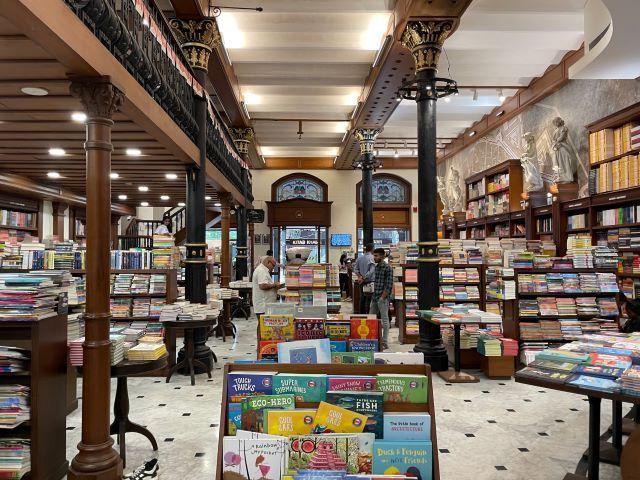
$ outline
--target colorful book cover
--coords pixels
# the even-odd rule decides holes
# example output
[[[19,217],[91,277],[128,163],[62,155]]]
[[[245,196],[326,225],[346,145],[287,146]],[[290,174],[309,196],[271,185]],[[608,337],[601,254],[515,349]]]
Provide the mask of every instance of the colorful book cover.
[[[234,437],[223,437],[222,480],[254,480],[279,479],[286,475],[288,468],[288,450],[286,444],[280,440],[272,439],[242,439]]]
[[[241,425],[243,430],[255,432],[264,432],[264,410],[269,409],[295,409],[295,402],[294,395],[268,395],[254,396],[243,398],[241,404],[242,408]]]
[[[285,436],[310,434],[313,427],[316,410],[306,409],[293,409],[291,410],[266,410],[264,416],[266,433],[273,435],[278,435]]]
[[[308,340],[325,338],[324,320],[320,319],[295,319],[294,330],[294,340]]]
[[[320,402],[315,417],[314,424],[311,431],[315,434],[336,433],[360,433],[363,431],[367,421],[367,416],[355,412],[326,402]]]
[[[563,361],[577,364],[584,363],[588,362],[589,355],[579,352],[574,352],[567,350],[551,349],[547,349],[540,352],[536,355],[536,359],[557,361],[561,362]]]
[[[374,445],[373,474],[394,475],[404,475],[416,478],[422,480],[432,480],[433,476],[433,452],[431,441],[417,442],[376,440]]]
[[[289,472],[293,474],[302,470],[341,470],[351,474],[360,473],[359,461],[360,453],[360,443],[357,434],[349,435],[336,435],[326,434],[324,435],[297,435],[289,437]],[[372,465],[372,457],[369,461]]]
[[[420,353],[408,352],[374,352],[374,356],[375,364],[384,364],[405,365],[424,364],[424,355]]]
[[[378,351],[378,340],[364,339],[354,339],[349,341],[349,350],[353,352],[359,352],[366,351],[373,352]]]
[[[388,412],[384,415],[383,424],[383,439],[390,441],[431,441],[431,416],[428,414],[408,413],[400,412],[396,413]]]
[[[241,418],[242,410],[241,403],[229,403],[227,408],[228,416],[228,425],[227,430],[230,435],[236,435],[237,430],[241,428]]]
[[[272,378],[276,372],[243,372],[239,371],[229,373],[227,381],[227,394],[229,401],[239,403],[245,397],[255,395],[272,395]]]
[[[330,344],[331,353],[342,352],[346,352],[347,350],[347,341],[342,341],[332,340],[331,339]]]
[[[361,391],[329,391],[327,394],[327,402],[329,403],[367,416],[366,424],[363,431],[375,434],[375,438],[383,438],[383,417],[384,413],[383,406],[383,393],[373,391],[369,392]]]
[[[316,374],[312,375],[280,373],[273,377],[273,394],[294,394],[296,402],[317,402],[324,401],[326,397],[327,385],[327,376],[323,374]]]
[[[608,392],[616,392],[620,390],[620,385],[615,380],[604,378],[587,375],[578,374],[574,374],[569,378],[567,379],[565,383],[582,388]]]
[[[350,336],[350,321],[326,321],[325,326],[326,336],[333,340],[341,340],[346,341]]]
[[[330,346],[329,339],[306,340],[278,343],[278,363],[304,364],[327,364],[331,363]]]
[[[568,373],[572,372],[576,367],[576,363],[565,362],[561,362],[549,360],[537,359],[527,365],[534,368],[540,368],[555,371],[561,372]]]
[[[593,365],[577,365],[573,371],[574,373],[579,374],[590,375],[599,377],[612,379],[616,379],[621,377],[625,370],[626,369],[620,368],[616,368]]]
[[[545,369],[530,367],[525,367],[518,371],[516,375],[529,378],[539,378],[547,380],[552,382],[559,383],[564,383],[572,374],[568,372],[564,372],[554,371]]]
[[[373,352],[369,351],[365,351],[361,352],[331,352],[332,363],[337,364],[373,364],[374,362]]]
[[[355,318],[351,317],[350,322],[350,339],[378,339],[378,333],[379,321],[376,319],[369,319]]]
[[[259,343],[258,355],[258,359],[270,359],[277,360],[278,354],[277,348],[277,344],[284,340],[261,340]]]
[[[259,324],[260,340],[283,340],[285,341],[294,339],[294,320],[292,315],[266,315],[260,315]]]
[[[377,374],[377,390],[384,392],[384,401],[391,403],[427,403],[428,397],[428,384],[427,377],[423,375],[380,374]]]
[[[632,364],[631,358],[627,356],[623,356],[602,354],[592,353],[589,357],[588,363],[591,365],[607,367],[614,368],[618,368],[625,369],[629,368]]]
[[[377,383],[376,377],[370,376],[327,376],[327,391],[375,391]]]

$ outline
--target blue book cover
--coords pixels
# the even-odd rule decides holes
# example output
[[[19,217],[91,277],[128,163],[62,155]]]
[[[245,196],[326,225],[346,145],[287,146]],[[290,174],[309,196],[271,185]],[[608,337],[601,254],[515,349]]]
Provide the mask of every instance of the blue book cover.
[[[404,475],[412,477],[418,480],[432,480],[433,476],[433,454],[431,441],[417,442],[376,440],[374,444],[373,467],[373,475]]]
[[[338,352],[347,352],[347,342],[345,341],[335,341],[331,340],[330,343],[331,353]]]
[[[277,372],[230,372],[228,376],[227,385],[227,397],[230,402],[239,403],[245,397],[255,395],[272,395],[272,377]]]
[[[238,429],[241,429],[241,416],[242,412],[241,403],[229,403],[227,408],[228,414],[228,435],[235,435]]]
[[[368,339],[353,339],[349,341],[349,350],[353,352],[362,351],[370,351],[374,352],[378,351],[378,340]]]
[[[277,343],[278,353],[278,363],[304,364],[327,364],[331,363],[330,343],[329,339],[324,339],[306,340]]]
[[[577,365],[572,372],[587,375],[611,379],[616,379],[621,377],[625,369],[621,368],[599,366],[589,365]]]
[[[409,413],[400,412],[396,413],[389,412],[384,415],[383,432],[383,438],[388,441],[431,441],[431,418],[429,414]]]
[[[585,389],[609,392],[616,392],[620,390],[619,384],[615,381],[610,379],[581,374],[574,374],[564,383]]]
[[[329,391],[326,395],[326,402],[351,411],[361,414],[366,415],[368,418],[363,432],[374,433],[376,439],[383,439],[383,417],[385,417],[383,407],[383,392],[367,391]]]

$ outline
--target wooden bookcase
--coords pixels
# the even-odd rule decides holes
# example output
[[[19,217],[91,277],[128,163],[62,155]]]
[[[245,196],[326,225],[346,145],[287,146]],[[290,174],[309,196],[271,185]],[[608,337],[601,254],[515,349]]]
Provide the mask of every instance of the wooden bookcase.
[[[216,475],[216,480],[222,480],[223,468],[223,439],[228,433],[228,402],[227,381],[229,373],[238,371],[249,372],[269,372],[307,374],[348,375],[370,375],[385,374],[424,375],[428,377],[428,400],[426,404],[404,404],[384,405],[385,411],[423,413],[429,413],[431,417],[431,439],[433,451],[433,480],[440,480],[437,440],[436,417],[430,365],[360,365],[326,364],[305,365],[297,364],[226,364],[224,370],[223,389],[221,407]],[[318,403],[296,403],[296,408],[317,408]]]
[[[0,321],[0,344],[25,349],[30,352],[30,370],[28,374],[0,374],[0,381],[4,384],[21,384],[30,386],[30,397],[31,417],[29,421],[13,429],[0,429],[0,438],[22,438],[29,439],[31,443],[31,473],[26,477],[41,480],[59,480],[67,474],[68,464],[66,457],[67,367],[67,315],[57,315],[36,321]]]
[[[520,202],[523,191],[522,169],[519,160],[508,160],[469,177],[465,180],[466,186],[466,206],[468,212],[470,203],[484,201],[484,212],[470,218],[481,218],[521,210]],[[501,177],[506,178],[506,182],[499,184],[494,181]],[[506,197],[508,193],[508,200],[504,198],[503,202],[497,203],[500,197]]]
[[[37,200],[17,197],[0,194],[0,230],[13,236],[15,236],[20,240],[26,235],[30,235],[34,237],[41,237],[42,229],[42,221],[41,202]]]

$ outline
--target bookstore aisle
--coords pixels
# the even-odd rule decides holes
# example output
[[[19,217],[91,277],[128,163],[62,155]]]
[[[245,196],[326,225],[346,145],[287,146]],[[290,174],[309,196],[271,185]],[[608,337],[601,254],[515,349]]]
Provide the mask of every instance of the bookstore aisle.
[[[441,479],[503,480],[535,480],[562,479],[567,472],[573,472],[585,448],[588,431],[588,403],[584,397],[516,383],[512,380],[489,380],[480,374],[480,383],[466,384],[446,384],[438,375],[433,375],[434,395],[437,417],[438,443]],[[174,375],[168,385],[163,378],[129,378],[130,418],[149,429],[157,439],[159,447],[160,476],[161,480],[211,480],[215,473],[224,364],[240,359],[256,359],[256,319],[252,316],[249,320],[235,319],[239,337],[235,343],[210,338],[209,344],[218,356],[212,379],[200,374],[192,387],[188,376]],[[136,434],[127,434],[127,472],[154,455],[146,438]],[[80,408],[67,417],[67,458],[73,458],[81,432],[81,403]],[[601,463],[600,480],[620,479],[619,468]],[[411,346],[398,344],[398,328],[392,328],[390,334],[390,351],[410,351]],[[611,422],[610,402],[603,402],[601,424],[604,430]],[[111,392],[113,401],[115,386],[114,379]],[[343,303],[343,312],[352,305]]]

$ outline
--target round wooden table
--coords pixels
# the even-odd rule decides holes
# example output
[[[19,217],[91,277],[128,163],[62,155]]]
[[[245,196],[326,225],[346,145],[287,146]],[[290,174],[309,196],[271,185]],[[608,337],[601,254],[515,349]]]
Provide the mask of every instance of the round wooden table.
[[[212,378],[211,367],[200,361],[194,358],[195,354],[194,330],[202,328],[208,331],[213,325],[217,323],[218,319],[213,317],[209,317],[201,320],[171,320],[163,321],[164,326],[167,331],[175,329],[183,329],[184,333],[184,355],[181,361],[172,366],[169,371],[166,378],[168,384],[172,376],[179,368],[187,367],[191,378],[191,386],[195,385],[195,374],[194,365],[207,372],[209,378]],[[209,349],[211,357],[211,365],[218,360]]]

